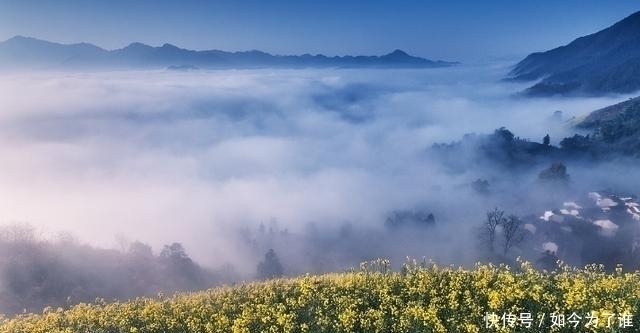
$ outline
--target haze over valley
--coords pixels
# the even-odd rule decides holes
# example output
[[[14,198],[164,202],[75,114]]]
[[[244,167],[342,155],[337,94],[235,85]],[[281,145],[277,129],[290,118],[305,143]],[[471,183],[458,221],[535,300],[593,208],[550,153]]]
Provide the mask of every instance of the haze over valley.
[[[389,258],[396,267],[407,257],[431,259],[440,263],[472,267],[476,261],[513,263],[518,255],[541,269],[553,269],[557,258],[576,266],[598,261],[610,269],[618,263],[637,268],[636,249],[640,244],[640,195],[638,88],[631,76],[612,82],[640,52],[627,47],[624,59],[606,57],[640,37],[637,12],[616,27],[625,38],[596,37],[598,50],[614,42],[610,53],[588,59],[577,69],[554,58],[555,53],[582,55],[579,41],[549,53],[537,53],[522,59],[461,62],[392,49],[379,55],[275,55],[260,51],[196,51],[167,44],[157,47],[137,43],[111,51],[86,43],[65,44],[19,36],[0,43],[0,218],[0,248],[11,255],[0,257],[0,295],[12,300],[0,307],[0,312],[11,313],[96,299],[128,298],[280,276],[343,271],[375,258]],[[593,77],[586,74],[591,65],[600,70]],[[487,233],[486,226],[493,220],[498,227]]]

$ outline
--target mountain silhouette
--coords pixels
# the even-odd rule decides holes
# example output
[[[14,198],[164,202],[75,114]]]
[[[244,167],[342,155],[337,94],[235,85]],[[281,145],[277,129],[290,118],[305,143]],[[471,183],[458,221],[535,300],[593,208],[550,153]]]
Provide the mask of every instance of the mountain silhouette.
[[[542,80],[525,91],[526,95],[535,96],[564,95],[600,95],[610,93],[628,93],[640,90],[640,12],[636,12],[613,25],[596,33],[579,38],[566,45],[544,52],[531,54],[517,64],[510,74],[511,79],[520,80]]]
[[[452,66],[456,62],[435,61],[409,55],[403,51],[397,50],[383,56],[339,56],[329,57],[321,54],[315,55],[306,54],[300,55],[274,55],[256,50],[237,52],[214,50],[199,51],[184,49],[171,44],[165,44],[159,47],[150,46],[142,43],[134,42],[123,48],[114,50],[106,50],[88,43],[68,44],[61,44],[28,37],[17,36],[0,43],[0,68],[59,69],[74,69],[149,68],[252,68],[275,67],[291,68],[308,67],[370,67],[393,68],[397,67],[422,68]]]

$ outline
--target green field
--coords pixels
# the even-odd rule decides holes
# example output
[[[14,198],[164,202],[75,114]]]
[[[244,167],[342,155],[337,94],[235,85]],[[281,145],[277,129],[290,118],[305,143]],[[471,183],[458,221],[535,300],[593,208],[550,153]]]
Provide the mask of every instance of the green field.
[[[534,270],[527,262],[516,268],[504,266],[480,265],[471,270],[416,263],[405,264],[400,271],[390,271],[388,261],[381,260],[361,265],[359,271],[284,279],[217,288],[205,291],[168,297],[141,298],[125,302],[110,302],[98,301],[94,304],[80,304],[67,309],[47,309],[41,314],[27,314],[1,320],[0,333],[27,333],[85,332],[98,333],[151,332],[158,333],[213,332],[515,332],[637,332],[640,325],[640,273],[627,273],[620,269],[608,274],[595,265],[580,270],[565,268],[559,272],[545,273]]]

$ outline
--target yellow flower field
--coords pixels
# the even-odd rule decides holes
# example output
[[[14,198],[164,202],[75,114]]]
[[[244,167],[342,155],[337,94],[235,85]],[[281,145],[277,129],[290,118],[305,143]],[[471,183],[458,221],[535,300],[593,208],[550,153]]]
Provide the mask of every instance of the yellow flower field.
[[[94,304],[80,304],[68,309],[45,309],[42,314],[27,314],[1,320],[0,333],[90,333],[283,332],[637,332],[640,328],[640,272],[628,273],[619,269],[611,274],[594,265],[579,270],[566,268],[558,272],[549,273],[536,271],[527,262],[514,269],[506,266],[478,265],[472,270],[409,262],[398,272],[390,271],[388,261],[379,260],[361,266],[360,271],[283,279],[217,288],[196,293],[182,294],[167,298],[162,296],[109,303],[99,300]]]

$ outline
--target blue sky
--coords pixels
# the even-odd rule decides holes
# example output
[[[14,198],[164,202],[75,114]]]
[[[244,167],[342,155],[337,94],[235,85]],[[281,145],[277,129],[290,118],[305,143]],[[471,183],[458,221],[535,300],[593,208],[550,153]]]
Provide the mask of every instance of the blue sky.
[[[634,0],[606,1],[583,0],[495,1],[468,0],[438,1],[341,1],[337,0],[245,1],[153,1],[149,0],[129,1],[118,0],[108,1],[87,0],[83,1],[35,1],[2,0],[0,4],[0,41],[18,34],[67,43],[85,41],[110,49],[122,47],[135,40],[153,45],[160,45],[166,42],[193,49],[249,50],[256,49],[281,54],[322,53],[331,55],[354,54],[383,54],[399,48],[413,54],[435,59],[469,61],[500,57],[515,57],[565,44],[575,38],[604,28],[640,9],[640,2]]]

